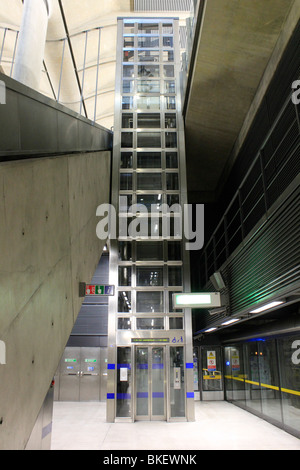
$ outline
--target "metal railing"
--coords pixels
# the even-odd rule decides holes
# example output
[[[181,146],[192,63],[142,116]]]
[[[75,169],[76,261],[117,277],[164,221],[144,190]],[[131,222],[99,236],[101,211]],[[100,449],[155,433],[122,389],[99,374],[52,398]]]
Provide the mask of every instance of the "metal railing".
[[[200,260],[201,277],[200,281],[203,288],[207,284],[211,275],[220,269],[237,248],[257,230],[259,223],[268,219],[269,210],[274,203],[287,188],[300,171],[300,137],[299,110],[289,96],[259,149],[252,161],[251,165],[233,197],[221,219],[203,250]]]

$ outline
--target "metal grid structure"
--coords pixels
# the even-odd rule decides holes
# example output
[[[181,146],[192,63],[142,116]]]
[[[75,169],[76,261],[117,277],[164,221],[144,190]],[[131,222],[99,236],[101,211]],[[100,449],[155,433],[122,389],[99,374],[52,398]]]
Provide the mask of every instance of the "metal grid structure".
[[[118,240],[110,240],[110,283],[117,286],[117,295],[110,299],[108,327],[108,385],[107,418],[111,422],[118,418],[139,419],[184,419],[193,420],[193,387],[192,330],[190,310],[176,312],[171,304],[172,292],[189,291],[189,266],[188,253],[183,250],[182,233],[177,233],[176,221],[180,220],[180,212],[166,213],[166,207],[180,208],[187,203],[186,189],[184,131],[182,118],[180,93],[176,93],[179,86],[180,58],[178,48],[178,21],[174,19],[120,19],[118,29],[119,60],[117,60],[115,111],[112,203],[117,209],[119,226],[117,228]],[[139,392],[137,375],[141,365],[136,362],[141,353],[150,356],[159,353],[161,357],[161,368],[165,390],[159,392],[164,400],[164,412],[155,417],[151,412],[151,405],[142,417],[138,412],[139,398],[143,392]],[[174,372],[172,358],[175,350],[181,355],[180,382],[183,407],[177,417],[172,407]],[[131,222],[139,225],[138,233],[129,239],[128,232]],[[167,220],[174,232],[163,233],[162,226]],[[126,368],[126,379],[122,382],[120,370]],[[148,213],[149,206],[155,207],[155,213]],[[145,347],[145,341],[154,345]],[[149,236],[152,227],[154,238]],[[153,356],[149,365],[152,371]]]

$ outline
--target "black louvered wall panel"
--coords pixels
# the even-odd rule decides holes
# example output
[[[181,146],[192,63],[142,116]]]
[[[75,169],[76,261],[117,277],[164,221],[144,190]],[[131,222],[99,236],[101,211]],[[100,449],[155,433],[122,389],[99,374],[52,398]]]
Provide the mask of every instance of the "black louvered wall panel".
[[[228,289],[230,306],[230,315],[234,316],[240,313],[244,313],[260,301],[266,300],[270,296],[278,292],[285,293],[300,285],[300,226],[299,222],[300,216],[300,189],[298,184],[297,189],[280,208],[251,239],[228,263],[223,265],[221,272],[223,278]],[[225,313],[210,315],[208,311],[202,310],[200,314],[195,311],[196,331],[203,329],[225,318]],[[215,290],[209,281],[206,285],[207,290]]]
[[[285,209],[280,212],[277,217],[267,223],[264,229],[253,238],[247,247],[244,249],[229,263],[224,271],[224,275],[229,286],[230,294],[230,308],[233,315],[281,289],[287,289],[290,284],[297,281],[300,282],[300,226],[299,222],[300,210],[300,199],[299,194],[296,198],[286,203]]]

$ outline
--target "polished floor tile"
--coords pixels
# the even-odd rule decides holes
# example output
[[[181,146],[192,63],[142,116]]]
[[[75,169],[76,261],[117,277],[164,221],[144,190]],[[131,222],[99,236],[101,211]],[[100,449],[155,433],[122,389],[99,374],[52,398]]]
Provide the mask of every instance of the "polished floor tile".
[[[88,402],[54,402],[51,450],[214,450],[300,450],[300,440],[293,436],[263,420],[227,402],[195,402],[195,421],[190,423],[184,422],[171,423],[163,422],[106,423],[106,403]]]

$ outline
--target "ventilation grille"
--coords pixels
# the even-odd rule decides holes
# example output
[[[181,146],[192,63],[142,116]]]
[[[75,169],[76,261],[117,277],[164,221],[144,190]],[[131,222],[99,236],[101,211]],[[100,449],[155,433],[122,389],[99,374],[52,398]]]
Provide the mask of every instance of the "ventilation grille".
[[[193,0],[134,0],[134,12],[190,12],[193,5]]]

